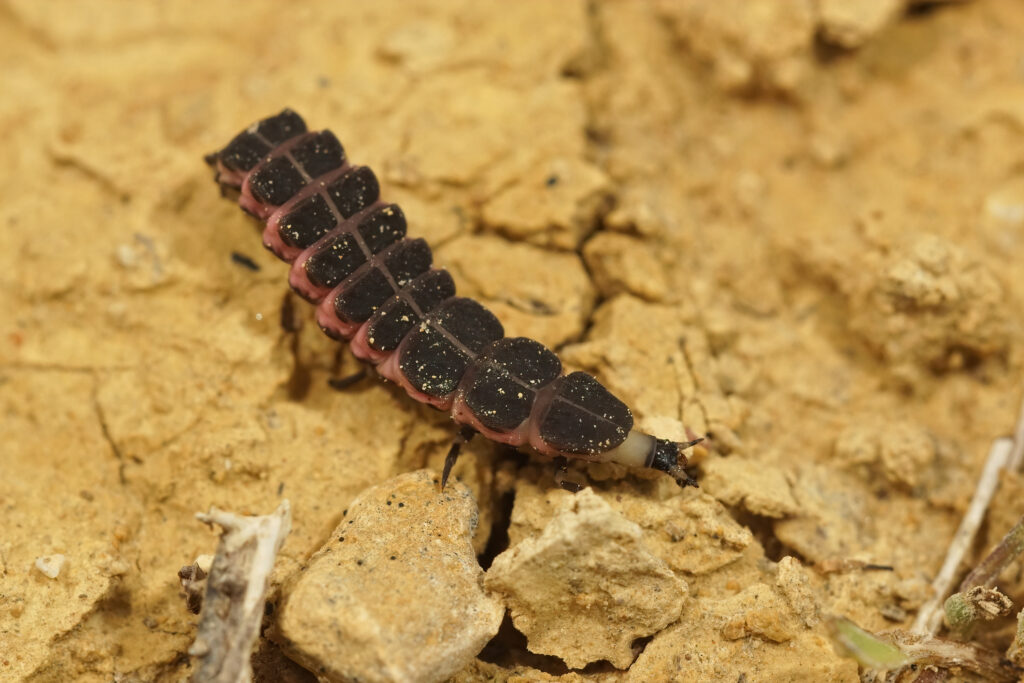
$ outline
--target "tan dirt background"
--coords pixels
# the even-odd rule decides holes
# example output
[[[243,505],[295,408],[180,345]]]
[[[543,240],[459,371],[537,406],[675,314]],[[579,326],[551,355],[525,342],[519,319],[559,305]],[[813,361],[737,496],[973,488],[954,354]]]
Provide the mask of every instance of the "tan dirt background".
[[[465,294],[479,297],[503,319],[508,333],[533,336],[558,349],[569,366],[593,371],[633,408],[640,426],[681,439],[683,424],[713,435],[715,449],[701,460],[701,490],[681,492],[664,479],[600,466],[579,470],[612,507],[644,528],[646,543],[689,587],[680,619],[635,646],[629,669],[598,663],[570,673],[558,658],[531,656],[509,625],[458,680],[856,680],[856,665],[833,654],[822,617],[840,613],[875,631],[908,625],[925,598],[993,439],[1011,431],[1021,399],[1024,232],[1024,4],[974,1],[908,9],[900,3],[746,2],[517,1],[513,3],[439,2],[177,3],[0,1],[0,645],[0,681],[175,681],[187,678],[196,618],[185,610],[175,576],[179,567],[214,549],[217,535],[192,517],[211,506],[264,515],[288,497],[295,521],[274,576],[282,582],[324,543],[348,502],[369,485],[424,466],[440,467],[452,430],[449,421],[378,382],[336,393],[325,382],[355,366],[315,329],[308,306],[295,300],[300,332],[282,330],[286,267],[263,250],[248,218],[220,197],[201,158],[253,121],[290,105],[314,128],[332,128],[354,160],[377,170],[386,200],[398,202]],[[512,544],[541,533],[558,498],[547,463],[522,464],[485,443],[474,443],[455,471],[481,504],[476,550],[506,527]],[[1020,514],[1021,477],[1007,474],[990,515],[985,544],[997,539]],[[68,560],[57,580],[32,568],[36,558],[58,553]],[[268,642],[257,673],[272,681],[286,665]],[[827,571],[850,559],[894,566],[894,571]],[[996,624],[982,639],[1005,648],[1008,624]],[[258,273],[231,262],[233,250],[257,260]],[[1012,597],[1024,597],[1016,568],[1005,577]],[[660,513],[672,507],[684,530]]]

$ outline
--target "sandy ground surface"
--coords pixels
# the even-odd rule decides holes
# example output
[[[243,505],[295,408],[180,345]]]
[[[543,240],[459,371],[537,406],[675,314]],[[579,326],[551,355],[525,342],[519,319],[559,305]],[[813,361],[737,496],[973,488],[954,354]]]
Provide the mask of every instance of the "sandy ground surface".
[[[593,371],[632,406],[640,426],[679,439],[685,426],[713,435],[714,449],[700,460],[701,490],[680,491],[665,477],[595,466],[578,470],[594,487],[578,497],[553,487],[551,466],[474,442],[455,470],[479,506],[472,544],[485,566],[505,550],[479,584],[512,615],[478,656],[465,653],[458,681],[858,680],[856,664],[833,653],[824,619],[836,613],[878,631],[909,625],[924,600],[993,439],[1012,430],[1021,396],[1024,229],[1024,5],[1011,2],[956,3],[908,12],[899,3],[773,2],[310,2],[285,13],[280,2],[141,3],[10,0],[0,3],[0,408],[0,679],[7,681],[175,681],[187,679],[197,619],[185,609],[175,572],[216,545],[216,534],[193,517],[211,506],[264,515],[288,498],[294,525],[274,572],[273,606],[362,491],[423,467],[439,468],[451,436],[451,422],[380,382],[334,392],[325,382],[354,368],[353,360],[318,332],[309,307],[288,295],[285,266],[263,251],[250,220],[219,195],[201,158],[255,119],[292,106],[315,128],[331,127],[356,161],[370,165],[461,289],[492,307],[512,334],[531,335],[558,349],[568,366]],[[1021,478],[1010,473],[995,499],[983,543],[998,538],[1020,514]],[[264,639],[255,671],[261,680],[313,680],[277,650],[296,638]],[[56,579],[43,575],[35,560],[60,554],[65,560]],[[981,639],[1005,648],[1011,623],[993,626]],[[1024,597],[1016,568],[1005,576],[1011,597]],[[892,566],[892,571],[858,571],[846,559]],[[232,251],[252,257],[258,272],[232,262]]]

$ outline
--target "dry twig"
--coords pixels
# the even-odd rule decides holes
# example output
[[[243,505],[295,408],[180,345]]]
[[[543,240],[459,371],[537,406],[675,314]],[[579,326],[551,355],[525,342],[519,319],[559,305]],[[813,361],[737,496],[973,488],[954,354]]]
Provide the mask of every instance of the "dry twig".
[[[206,583],[206,590],[196,639],[188,652],[200,660],[194,679],[198,683],[248,683],[252,677],[250,659],[264,613],[264,596],[277,553],[290,530],[291,520],[289,502],[284,500],[274,513],[264,516],[242,516],[212,508],[208,514],[196,514],[197,518],[208,524],[217,524],[224,529]]]
[[[965,669],[978,675],[989,681],[1017,681],[1019,677],[1014,667],[1006,663],[999,653],[971,644],[931,636],[910,634],[900,631],[891,633],[894,644],[913,661],[919,665],[934,665],[942,669]]]

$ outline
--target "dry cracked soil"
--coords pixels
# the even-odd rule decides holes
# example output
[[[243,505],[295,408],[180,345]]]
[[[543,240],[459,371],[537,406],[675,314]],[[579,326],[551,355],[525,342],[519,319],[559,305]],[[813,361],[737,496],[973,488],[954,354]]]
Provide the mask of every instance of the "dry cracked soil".
[[[213,506],[243,514],[267,514],[288,498],[293,526],[272,573],[265,628],[253,661],[255,680],[663,682],[667,681],[858,681],[858,664],[834,650],[827,623],[838,614],[876,632],[908,627],[923,604],[994,439],[1012,431],[1021,399],[1024,232],[1024,4],[1010,2],[691,0],[434,1],[189,3],[4,0],[0,7],[0,673],[3,682],[184,681],[196,670],[188,651],[198,619],[186,609],[175,573],[216,546],[218,535],[193,517]],[[287,106],[338,135],[353,160],[376,169],[386,200],[397,202],[465,294],[486,303],[515,335],[532,336],[558,350],[567,367],[591,371],[631,406],[640,427],[681,440],[687,427],[712,439],[694,458],[701,489],[680,490],[665,476],[600,465],[572,467],[588,487],[576,495],[554,487],[551,463],[474,441],[442,496],[433,482],[454,432],[450,420],[378,381],[335,392],[326,381],[354,370],[354,359],[318,331],[310,308],[287,291],[286,267],[263,250],[251,220],[220,196],[202,159],[249,123]],[[972,562],[1018,519],[1022,475],[1004,473]],[[985,645],[1005,650],[1014,624],[1003,619],[978,636]],[[1015,564],[1002,586],[1019,606],[1024,584]]]

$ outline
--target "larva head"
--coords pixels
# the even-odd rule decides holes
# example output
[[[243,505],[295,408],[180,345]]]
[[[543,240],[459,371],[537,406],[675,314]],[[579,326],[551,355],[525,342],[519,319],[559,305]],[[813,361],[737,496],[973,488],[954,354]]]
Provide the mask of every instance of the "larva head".
[[[681,487],[692,486],[697,487],[697,483],[684,469],[688,464],[688,460],[683,454],[684,450],[703,441],[699,438],[688,442],[675,442],[665,439],[660,439],[633,429],[621,445],[600,455],[599,460],[634,467],[646,467],[670,474]]]
[[[696,480],[687,473],[684,469],[689,462],[682,451],[702,442],[702,437],[688,442],[675,442],[664,439],[657,439],[652,458],[649,467],[665,472],[671,475],[681,487],[691,486],[698,487]]]

